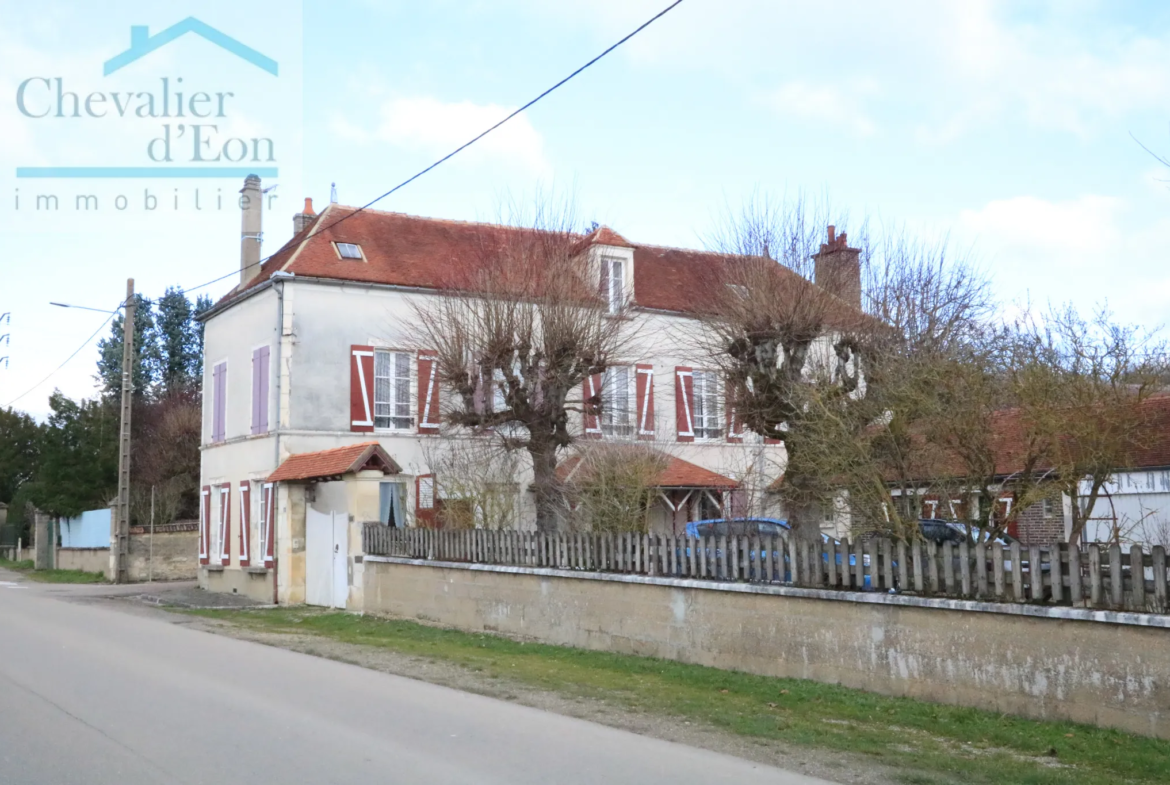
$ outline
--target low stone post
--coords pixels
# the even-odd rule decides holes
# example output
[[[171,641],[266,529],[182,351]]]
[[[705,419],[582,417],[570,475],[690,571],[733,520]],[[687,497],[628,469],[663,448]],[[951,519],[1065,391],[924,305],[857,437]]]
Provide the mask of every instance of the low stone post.
[[[34,515],[34,569],[39,570],[48,569],[52,567],[53,548],[54,544],[51,535],[50,518],[48,514],[37,511]]]

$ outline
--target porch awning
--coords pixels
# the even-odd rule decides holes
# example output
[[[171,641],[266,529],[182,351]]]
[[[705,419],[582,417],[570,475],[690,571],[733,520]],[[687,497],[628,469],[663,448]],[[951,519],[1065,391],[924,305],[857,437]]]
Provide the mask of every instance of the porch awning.
[[[401,468],[377,442],[365,442],[327,450],[293,455],[286,459],[266,481],[274,482],[306,481],[339,478],[347,474],[369,469],[381,470],[385,474],[401,474]]]
[[[675,488],[729,490],[739,487],[740,483],[720,474],[674,456],[662,455],[666,463],[653,482],[653,487],[665,489]],[[561,463],[557,468],[558,478],[563,482],[572,483],[582,469],[582,459],[578,456],[572,456]]]

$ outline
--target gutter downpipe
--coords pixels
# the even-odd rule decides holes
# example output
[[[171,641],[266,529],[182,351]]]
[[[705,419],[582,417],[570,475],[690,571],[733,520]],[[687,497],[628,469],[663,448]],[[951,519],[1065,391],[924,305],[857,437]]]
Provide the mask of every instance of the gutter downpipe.
[[[273,281],[278,300],[277,339],[277,361],[276,365],[277,375],[276,393],[277,401],[277,420],[274,431],[275,466],[280,467],[280,438],[282,422],[282,409],[281,405],[282,395],[281,383],[283,367],[282,353],[284,332],[284,283],[294,277],[292,273],[277,270],[269,278]],[[277,538],[278,526],[272,525],[273,571],[273,605],[279,605],[278,555]],[[272,506],[276,507],[276,501],[278,497],[278,488],[273,487]],[[275,515],[275,510],[268,510],[269,515]]]

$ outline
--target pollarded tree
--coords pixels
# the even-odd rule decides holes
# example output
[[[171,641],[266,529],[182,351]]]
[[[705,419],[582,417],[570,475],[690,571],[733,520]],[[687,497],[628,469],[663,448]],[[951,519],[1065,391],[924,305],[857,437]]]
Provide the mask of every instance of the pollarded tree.
[[[562,511],[563,494],[556,474],[557,462],[576,438],[572,422],[574,413],[598,416],[600,395],[584,393],[585,381],[603,373],[622,353],[630,337],[629,324],[599,297],[599,270],[591,269],[588,241],[575,228],[571,209],[538,203],[534,217],[504,226],[481,226],[475,255],[461,261],[438,295],[418,298],[413,339],[420,350],[434,352],[434,364],[440,383],[451,392],[442,417],[448,425],[480,434],[503,450],[524,452],[531,461],[537,525],[541,531],[555,531]]]

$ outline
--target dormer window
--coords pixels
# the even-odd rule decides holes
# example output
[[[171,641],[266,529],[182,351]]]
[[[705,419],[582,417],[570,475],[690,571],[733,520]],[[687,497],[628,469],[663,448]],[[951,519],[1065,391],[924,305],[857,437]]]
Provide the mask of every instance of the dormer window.
[[[601,271],[599,292],[610,313],[618,313],[625,306],[625,262],[619,259],[603,258],[601,262]]]
[[[346,259],[362,260],[364,257],[360,246],[356,244],[337,242],[335,245],[339,258]]]

